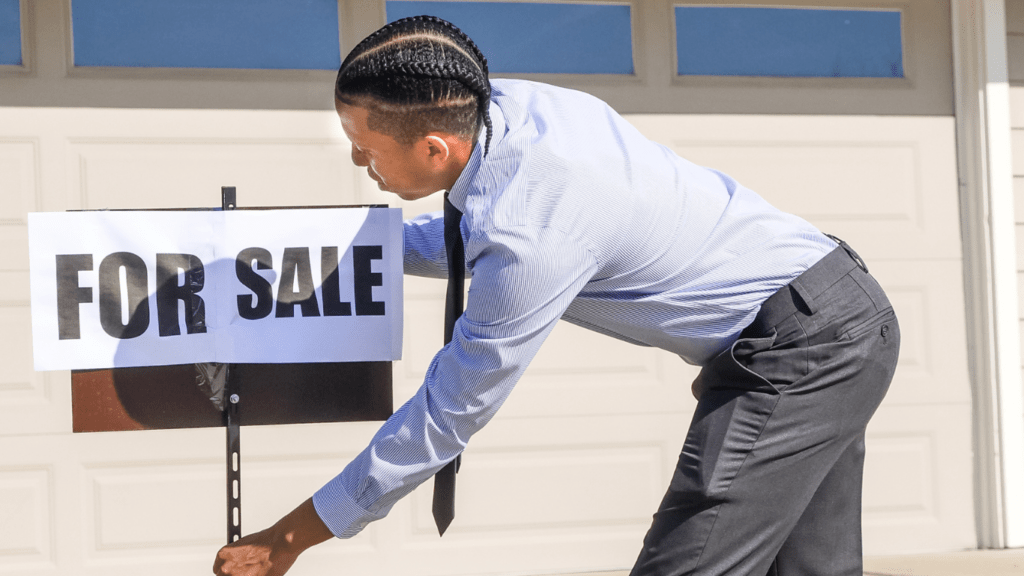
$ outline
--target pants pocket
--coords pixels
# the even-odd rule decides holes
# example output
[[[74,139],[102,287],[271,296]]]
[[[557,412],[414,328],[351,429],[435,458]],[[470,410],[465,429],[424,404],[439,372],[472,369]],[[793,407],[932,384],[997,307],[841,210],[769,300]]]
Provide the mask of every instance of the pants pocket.
[[[705,388],[700,396],[671,486],[676,506],[688,507],[687,502],[703,508],[721,501],[778,403],[780,395],[768,379],[745,367],[742,360],[745,354],[770,349],[775,336],[740,340],[717,356],[701,373]]]
[[[715,357],[712,362],[702,369],[700,377],[704,390],[721,390],[758,391],[770,393],[778,392],[767,377],[750,368],[755,355],[771,350],[777,335],[774,331],[770,334],[762,337],[738,339],[728,348]]]
[[[883,337],[888,336],[888,325],[895,320],[895,314],[894,309],[890,308],[879,313],[865,321],[852,327],[846,329],[841,339],[846,339],[853,340],[869,332],[877,329]]]

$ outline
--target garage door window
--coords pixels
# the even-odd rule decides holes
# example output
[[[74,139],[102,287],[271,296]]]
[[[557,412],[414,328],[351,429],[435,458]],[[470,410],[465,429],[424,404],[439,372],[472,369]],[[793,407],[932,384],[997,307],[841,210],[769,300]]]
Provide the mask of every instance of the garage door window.
[[[298,0],[287,2],[275,0],[154,0],[71,0],[75,66],[83,67],[107,66],[173,68],[308,69],[335,70],[340,66],[338,7],[337,0]]]
[[[20,8],[18,0],[0,0],[0,65],[9,65],[18,66],[22,65],[21,38],[21,27]]]
[[[611,4],[413,1],[387,1],[386,6],[388,22],[404,17],[425,14],[441,17],[457,25],[473,39],[487,57],[491,72],[512,74],[531,73],[592,74],[615,74],[626,75],[634,73],[630,6]]]
[[[901,12],[893,10],[861,10],[741,7],[675,6],[677,69],[678,75],[796,77],[876,78],[900,78],[904,77],[901,19]]]

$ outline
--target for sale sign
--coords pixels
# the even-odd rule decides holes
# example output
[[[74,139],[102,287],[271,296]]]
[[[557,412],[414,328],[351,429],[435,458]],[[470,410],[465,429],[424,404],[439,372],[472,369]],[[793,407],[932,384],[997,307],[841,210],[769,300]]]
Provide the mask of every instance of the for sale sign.
[[[36,370],[82,369],[182,364],[203,362],[260,363],[387,361],[400,359],[402,336],[402,227],[400,210],[380,208],[327,208],[323,209],[212,211],[109,211],[29,214],[29,227],[34,358]]]

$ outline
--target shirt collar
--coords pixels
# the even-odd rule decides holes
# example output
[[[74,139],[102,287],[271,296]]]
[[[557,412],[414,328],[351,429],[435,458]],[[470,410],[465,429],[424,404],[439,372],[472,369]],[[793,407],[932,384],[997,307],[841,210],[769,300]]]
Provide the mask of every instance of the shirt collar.
[[[448,193],[449,201],[460,211],[465,212],[466,204],[466,199],[470,191],[471,185],[483,162],[488,161],[483,156],[483,151],[486,141],[486,129],[484,129],[479,136],[466,166],[461,173],[456,182]],[[492,100],[489,104],[488,112],[492,123],[492,135],[488,153],[488,157],[494,154],[496,149],[504,137],[507,129],[507,125],[503,114],[499,106]]]

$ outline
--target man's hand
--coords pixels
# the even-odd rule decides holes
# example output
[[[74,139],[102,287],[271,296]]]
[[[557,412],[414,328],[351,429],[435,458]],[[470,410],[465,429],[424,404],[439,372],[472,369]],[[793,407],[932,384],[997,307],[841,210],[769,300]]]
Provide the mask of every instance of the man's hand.
[[[279,576],[284,575],[298,557],[298,553],[290,550],[281,541],[280,535],[275,533],[276,529],[273,527],[244,537],[224,547],[218,552],[213,569],[214,574],[237,576]]]
[[[310,499],[305,502],[268,529],[248,535],[224,547],[218,552],[213,568],[213,573],[220,576],[280,576],[285,574],[303,551],[314,545],[327,540],[333,536],[317,514]]]
[[[702,370],[694,380],[691,385],[691,391],[694,397],[699,401],[702,394],[704,390],[702,379]]]

